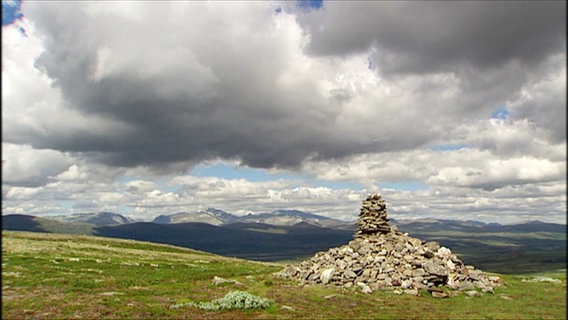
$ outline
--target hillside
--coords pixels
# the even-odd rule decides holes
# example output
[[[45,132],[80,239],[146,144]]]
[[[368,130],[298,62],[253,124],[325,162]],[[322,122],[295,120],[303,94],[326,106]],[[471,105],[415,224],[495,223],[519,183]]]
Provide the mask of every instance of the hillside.
[[[415,221],[410,220],[398,222],[399,231],[406,232],[419,239],[437,241],[456,252],[465,262],[474,264],[483,269],[495,272],[512,274],[516,273],[541,272],[562,269],[566,269],[566,254],[567,250],[566,225],[535,222],[513,225],[486,224],[474,221],[457,221],[447,220]]]
[[[427,294],[416,296],[395,294],[391,291],[377,291],[366,296],[359,289],[318,286],[300,286],[296,283],[274,277],[273,273],[282,269],[285,265],[241,260],[173,246],[126,240],[87,236],[4,231],[2,235],[3,240],[2,271],[2,319],[43,318],[68,319],[72,318],[187,319],[215,318],[219,319],[252,318],[277,319],[302,318],[368,318],[370,314],[383,318],[408,318],[410,314],[421,318],[442,319],[558,319],[566,317],[566,276],[564,272],[528,275],[503,275],[506,286],[497,288],[494,294],[483,293],[476,297],[470,297],[464,294],[447,299],[437,299]],[[175,308],[171,306],[192,302],[203,302],[222,297],[233,291],[244,291],[270,301],[269,309],[221,311],[206,311],[190,306]],[[216,285],[212,282],[217,276],[231,281]]]
[[[38,217],[19,215],[2,216],[2,230],[13,230],[58,233],[86,234],[128,239],[132,239],[176,245],[205,251],[227,256],[266,261],[296,261],[333,247],[341,246],[352,239],[355,225],[344,225],[339,228],[329,228],[319,227],[311,223],[303,222],[290,226],[277,226],[266,224],[237,222],[217,226],[201,223],[170,223],[162,224],[143,222],[97,227],[91,224],[63,222]],[[566,226],[562,225],[537,222],[515,225],[503,225],[466,221],[438,220],[431,219],[419,221],[414,220],[392,221],[400,230],[425,241],[437,241],[442,245],[450,248],[466,263],[476,265],[485,270],[501,273],[519,273],[552,271],[566,268]]]
[[[93,234],[95,225],[89,223],[77,222],[69,222],[27,215],[13,214],[15,215],[10,215],[2,216],[2,230],[24,231],[39,232],[74,234]]]

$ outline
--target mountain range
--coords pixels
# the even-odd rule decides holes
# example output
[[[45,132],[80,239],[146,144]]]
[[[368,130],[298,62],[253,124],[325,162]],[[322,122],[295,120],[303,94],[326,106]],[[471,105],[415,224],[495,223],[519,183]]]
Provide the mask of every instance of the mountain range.
[[[307,223],[315,226],[324,227],[339,227],[352,224],[351,222],[347,222],[297,210],[278,210],[268,213],[248,214],[243,216],[239,216],[214,208],[193,212],[180,212],[169,215],[160,215],[150,221],[135,221],[120,214],[107,212],[89,213],[78,213],[67,215],[53,216],[49,218],[65,222],[75,222],[88,223],[98,226],[105,226],[127,224],[135,222],[150,222],[160,224],[201,223],[205,223],[210,225],[219,226],[235,223],[260,223],[278,226],[291,226],[300,223]]]
[[[352,240],[356,227],[355,222],[345,222],[295,210],[280,210],[269,213],[236,216],[217,209],[210,208],[196,213],[178,213],[167,216],[160,216],[151,221],[141,222],[132,220],[120,215],[106,212],[91,214],[80,214],[47,218],[27,215],[2,215],[2,229],[39,232],[85,234],[138,240],[176,245],[223,255],[263,261],[296,261],[310,256],[317,252],[340,246]],[[397,226],[399,230],[425,241],[436,241],[449,248],[461,257],[463,261],[489,271],[504,273],[522,273],[566,269],[566,225],[546,223],[535,221],[514,225],[489,224],[477,221],[464,221],[429,219],[413,220],[400,220],[390,219],[390,223]]]

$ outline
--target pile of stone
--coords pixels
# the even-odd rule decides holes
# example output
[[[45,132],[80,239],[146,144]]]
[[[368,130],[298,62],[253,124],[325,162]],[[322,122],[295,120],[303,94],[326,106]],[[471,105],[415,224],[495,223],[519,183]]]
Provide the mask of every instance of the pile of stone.
[[[492,293],[494,288],[503,283],[499,277],[488,275],[472,266],[467,266],[447,248],[441,246],[436,242],[426,242],[398,232],[396,227],[388,225],[386,206],[380,195],[370,195],[364,202],[357,224],[358,228],[354,235],[354,239],[344,246],[332,248],[326,252],[321,252],[296,266],[290,266],[278,273],[279,276],[295,279],[308,284],[326,284],[347,287],[359,286],[364,293],[370,293],[376,290],[395,290],[395,293],[405,293],[418,296],[419,290],[426,290],[436,297],[447,297],[448,293],[464,291],[469,295],[477,295],[479,291]],[[442,291],[442,286],[448,289]]]
[[[371,237],[377,234],[391,232],[391,227],[388,223],[386,204],[380,195],[375,194],[368,197],[363,203],[357,222],[357,229],[354,235],[354,238],[364,238]]]

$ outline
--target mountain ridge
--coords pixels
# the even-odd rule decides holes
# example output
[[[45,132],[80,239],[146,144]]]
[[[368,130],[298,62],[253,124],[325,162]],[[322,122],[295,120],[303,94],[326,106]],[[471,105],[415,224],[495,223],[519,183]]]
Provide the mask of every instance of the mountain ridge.
[[[176,245],[223,255],[263,261],[290,261],[310,256],[320,251],[345,244],[353,238],[356,225],[347,223],[338,227],[324,227],[305,222],[301,222],[288,226],[279,226],[256,222],[235,222],[218,226],[196,222],[165,224],[149,222],[137,222],[126,224],[106,226],[96,226],[92,224],[64,222],[26,215],[2,215],[2,229],[48,233],[87,234],[139,240]],[[457,253],[465,255],[463,260],[489,271],[511,273],[566,268],[566,225],[544,223],[531,223],[515,225],[502,225],[466,222],[453,220],[408,221],[391,219],[391,223],[397,226],[400,232],[406,233],[426,241],[436,241]]]
[[[135,221],[123,215],[116,213],[104,211],[99,212],[75,213],[68,215],[61,215],[41,218],[49,218],[60,221],[65,222],[71,222],[88,223],[97,226],[127,224]]]
[[[160,215],[148,221],[138,221],[117,213],[107,212],[79,213],[46,217],[43,218],[53,219],[64,222],[80,222],[93,224],[97,226],[116,225],[138,222],[151,222],[161,224],[169,224],[193,222],[199,223],[200,222],[219,226],[239,222],[251,223],[252,222],[283,226],[290,226],[302,222],[308,223],[323,227],[328,227],[339,226],[352,223],[336,219],[294,209],[281,209],[270,212],[250,213],[246,215],[240,216],[218,209],[209,207],[205,210],[191,211],[183,211],[170,214]]]

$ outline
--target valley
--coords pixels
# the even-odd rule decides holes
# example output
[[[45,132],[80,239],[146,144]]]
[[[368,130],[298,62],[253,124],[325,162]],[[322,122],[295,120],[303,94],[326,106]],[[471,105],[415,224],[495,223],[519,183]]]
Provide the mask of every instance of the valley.
[[[343,245],[353,238],[355,224],[335,220],[291,210],[262,215],[260,219],[253,219],[252,215],[240,222],[231,215],[220,210],[208,209],[206,216],[220,216],[224,223],[216,225],[200,222],[164,223],[167,218],[161,217],[162,223],[150,222],[133,222],[105,213],[99,216],[83,215],[92,221],[98,221],[98,225],[75,219],[59,220],[23,215],[2,216],[2,230],[14,230],[54,233],[82,234],[153,242],[195,249],[231,257],[270,262],[298,262],[318,252]],[[436,241],[449,248],[467,263],[488,271],[511,274],[552,271],[566,268],[566,229],[564,225],[534,222],[517,225],[488,224],[472,221],[437,220],[430,219],[422,221],[410,220],[398,221],[391,219],[391,224],[397,226],[400,232],[405,232],[424,241]],[[267,221],[280,221],[280,225],[261,223]],[[188,213],[184,221],[197,219]],[[326,221],[328,227],[322,225],[322,221]]]

